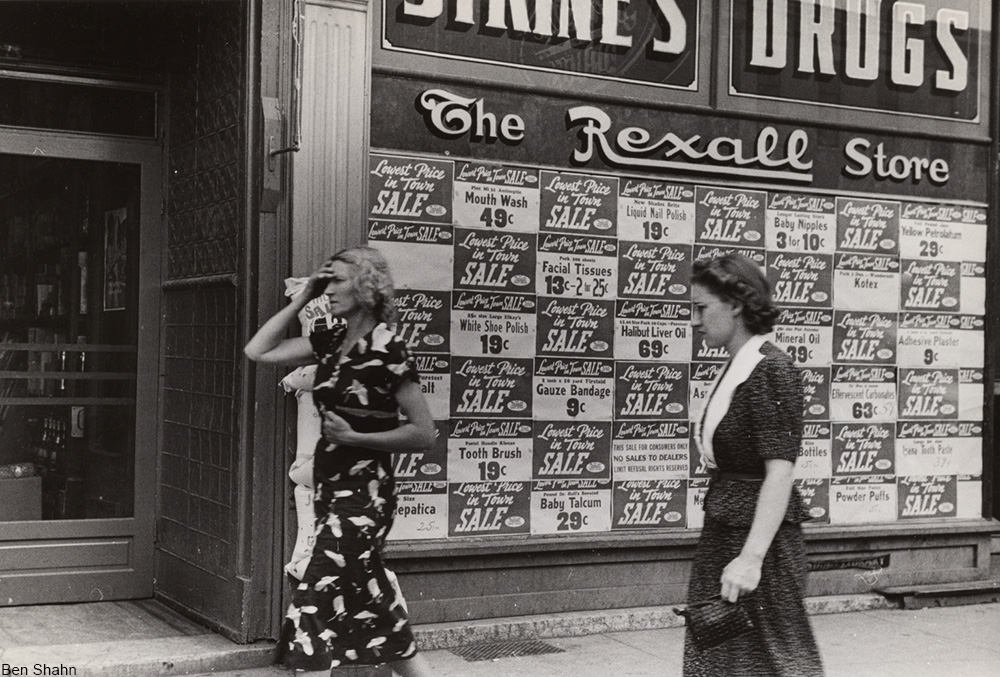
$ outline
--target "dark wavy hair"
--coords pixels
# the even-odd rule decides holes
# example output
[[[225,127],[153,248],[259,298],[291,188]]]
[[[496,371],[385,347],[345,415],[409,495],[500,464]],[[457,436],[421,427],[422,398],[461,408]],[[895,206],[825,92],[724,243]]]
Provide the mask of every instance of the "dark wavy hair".
[[[355,267],[354,290],[359,303],[371,312],[377,319],[390,327],[395,324],[397,312],[394,299],[394,285],[387,260],[379,250],[365,245],[341,250],[330,257],[329,261],[341,261]]]
[[[729,253],[713,258],[702,258],[694,261],[691,282],[705,287],[713,294],[725,300],[740,303],[742,307],[741,316],[747,329],[754,334],[765,334],[771,331],[780,312],[775,306],[771,297],[771,286],[760,266],[746,256],[735,253]]]

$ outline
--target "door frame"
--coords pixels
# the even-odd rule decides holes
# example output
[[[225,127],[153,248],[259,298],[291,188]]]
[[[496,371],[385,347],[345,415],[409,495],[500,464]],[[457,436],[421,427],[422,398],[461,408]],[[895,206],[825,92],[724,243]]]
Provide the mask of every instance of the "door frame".
[[[160,446],[160,414],[159,389],[161,355],[162,203],[162,147],[159,141],[28,129],[0,126],[0,153],[74,160],[113,162],[140,166],[139,224],[140,232],[136,384],[133,517],[129,518],[0,522],[0,562],[14,562],[14,568],[0,576],[0,605],[16,605],[145,598],[153,596],[155,514],[158,501],[156,477]]]

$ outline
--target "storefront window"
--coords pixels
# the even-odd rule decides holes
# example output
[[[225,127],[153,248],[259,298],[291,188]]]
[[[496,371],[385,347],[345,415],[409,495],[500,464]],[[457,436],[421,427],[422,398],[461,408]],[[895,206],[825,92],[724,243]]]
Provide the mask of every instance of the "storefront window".
[[[0,154],[0,487],[0,520],[48,520],[129,517],[133,516],[137,321],[139,168],[122,164]]]

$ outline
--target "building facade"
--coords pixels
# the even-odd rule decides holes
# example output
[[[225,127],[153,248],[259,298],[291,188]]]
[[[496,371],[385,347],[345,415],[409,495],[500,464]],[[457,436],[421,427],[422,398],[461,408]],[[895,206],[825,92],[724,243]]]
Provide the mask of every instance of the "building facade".
[[[691,423],[727,356],[702,346],[688,330],[690,265],[701,256],[738,249],[764,266],[782,311],[772,339],[800,365],[806,397],[803,451],[795,479],[815,518],[806,527],[810,595],[860,593],[891,586],[980,580],[989,577],[998,505],[994,445],[995,230],[997,202],[996,19],[987,0],[708,2],[702,0],[260,1],[91,4],[1,8],[0,84],[17,104],[1,108],[0,245],[4,246],[0,466],[8,468],[0,542],[7,553],[0,590],[14,604],[157,596],[238,641],[276,636],[284,592],[282,569],[296,538],[293,489],[285,474],[296,451],[296,400],[277,386],[285,372],[245,362],[240,346],[284,302],[285,278],[303,276],[341,246],[367,242],[387,253],[397,279],[401,331],[417,357],[439,436],[431,450],[395,456],[401,505],[388,550],[418,623],[672,603],[682,601],[708,480],[691,439]]]

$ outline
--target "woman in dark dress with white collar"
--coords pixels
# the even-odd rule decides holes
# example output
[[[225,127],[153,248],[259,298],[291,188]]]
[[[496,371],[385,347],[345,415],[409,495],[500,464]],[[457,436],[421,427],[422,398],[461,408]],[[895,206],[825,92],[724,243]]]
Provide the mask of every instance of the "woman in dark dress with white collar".
[[[694,438],[713,476],[705,501],[705,519],[689,582],[688,603],[695,603],[719,595],[732,602],[752,591],[747,607],[756,627],[750,632],[710,649],[697,648],[688,634],[684,652],[684,676],[767,676],[808,677],[824,673],[803,600],[807,568],[800,524],[810,518],[793,483],[794,464],[801,446],[802,398],[800,375],[787,355],[767,339],[778,313],[771,299],[770,286],[758,264],[736,253],[694,262],[692,282],[692,326],[710,348],[725,347],[732,358],[714,384],[704,411],[696,421]]]

